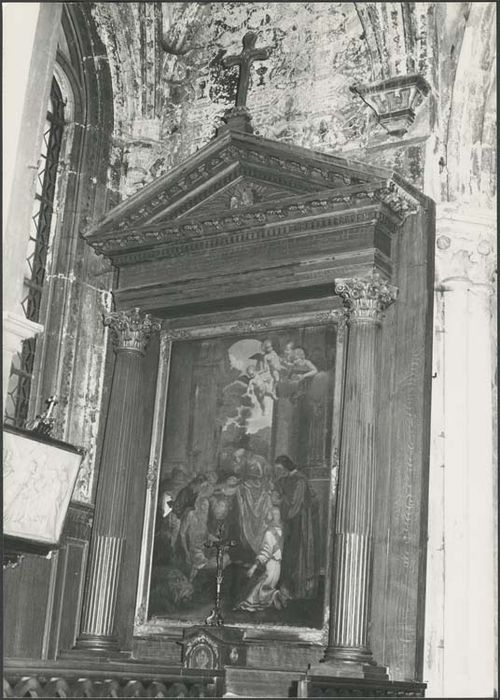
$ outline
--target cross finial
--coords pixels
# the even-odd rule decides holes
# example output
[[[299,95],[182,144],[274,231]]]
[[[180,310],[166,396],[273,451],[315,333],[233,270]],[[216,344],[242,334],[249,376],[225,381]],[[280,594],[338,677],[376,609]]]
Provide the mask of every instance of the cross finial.
[[[253,32],[247,32],[242,40],[243,48],[241,54],[228,56],[223,59],[223,63],[225,67],[230,67],[235,65],[239,65],[239,74],[237,91],[236,96],[236,107],[246,107],[246,103],[250,77],[250,70],[251,66],[255,60],[263,60],[268,58],[271,51],[271,47],[255,48],[257,38],[257,34]]]

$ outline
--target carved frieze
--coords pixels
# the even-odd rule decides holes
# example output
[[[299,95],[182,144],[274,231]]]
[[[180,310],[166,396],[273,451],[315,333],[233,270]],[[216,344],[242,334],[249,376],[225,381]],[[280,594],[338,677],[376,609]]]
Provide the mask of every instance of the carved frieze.
[[[270,319],[253,319],[251,320],[242,320],[231,326],[231,330],[238,333],[251,333],[260,331],[268,329],[272,327],[272,323]]]
[[[324,192],[306,197],[261,203],[258,210],[231,210],[218,217],[213,215],[206,219],[180,220],[169,225],[131,230],[101,236],[99,241],[89,241],[97,252],[126,263],[190,254],[209,249],[277,238],[313,230],[369,224],[377,218],[389,232],[395,231],[403,218],[416,210],[417,202],[408,195],[403,195],[396,184],[391,187],[385,183],[384,187],[370,188],[363,186],[342,193]],[[325,216],[330,210],[331,216]]]
[[[165,337],[170,341],[188,340],[192,339],[193,335],[189,330],[183,329],[179,329],[164,327]]]
[[[123,310],[103,314],[103,322],[105,326],[109,326],[111,331],[115,350],[117,353],[122,351],[137,352],[144,355],[151,334],[161,329],[161,324],[157,321],[151,318],[150,314],[143,314],[138,307],[130,310]]]

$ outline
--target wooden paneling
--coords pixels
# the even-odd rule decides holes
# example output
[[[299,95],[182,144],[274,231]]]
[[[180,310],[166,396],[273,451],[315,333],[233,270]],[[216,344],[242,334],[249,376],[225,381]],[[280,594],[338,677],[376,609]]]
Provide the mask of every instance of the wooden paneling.
[[[116,294],[118,305],[125,308],[136,304],[148,309],[158,309],[181,306],[187,304],[198,304],[213,300],[287,289],[306,288],[316,284],[331,282],[336,277],[350,276],[367,274],[380,261],[372,247],[363,248],[350,254],[348,259],[342,254],[323,257],[313,256],[310,244],[304,247],[303,254],[308,259],[293,263],[287,263],[283,258],[274,265],[264,263],[269,252],[265,246],[258,254],[254,251],[241,251],[240,256],[255,260],[255,268],[250,271],[233,272],[237,264],[235,260],[227,260],[223,270],[216,274],[200,273],[194,264],[190,271],[191,279],[177,281],[166,288],[160,284],[152,285],[156,278],[145,268],[141,285],[131,288],[125,287],[118,290]],[[161,278],[169,278],[169,272],[164,269],[161,274]]]
[[[396,680],[421,679],[423,637],[428,468],[431,382],[434,225],[433,204],[429,201],[425,210],[407,219],[395,241],[393,255],[397,262],[394,283],[399,289],[398,301],[388,311],[384,322],[380,361],[378,456],[379,472],[376,500],[374,568],[374,579],[372,603],[372,645],[376,660],[390,668],[392,678]]]
[[[48,658],[56,658],[60,651],[71,649],[75,643],[79,628],[79,623],[85,568],[88,551],[88,541],[69,537],[61,551],[59,556],[57,580],[52,620],[51,636],[48,653]]]
[[[78,628],[81,598],[92,512],[92,506],[71,503],[64,528],[60,549],[54,552],[50,560],[42,556],[26,555],[17,567],[4,571],[4,655],[8,657],[55,658],[59,650],[72,648]]]
[[[52,572],[57,560],[34,555],[26,555],[15,568],[9,568],[4,571],[4,598],[3,602],[4,618],[4,655],[11,657],[29,657],[41,659],[44,648],[44,639],[46,632],[46,622],[51,593]]]

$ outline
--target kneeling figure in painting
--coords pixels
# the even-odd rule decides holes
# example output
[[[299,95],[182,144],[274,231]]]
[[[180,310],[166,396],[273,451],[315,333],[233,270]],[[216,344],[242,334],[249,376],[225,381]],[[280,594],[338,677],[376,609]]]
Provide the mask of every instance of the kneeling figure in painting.
[[[283,535],[280,509],[274,505],[269,514],[270,522],[265,532],[260,551],[257,556],[255,563],[249,568],[247,576],[251,578],[259,565],[265,567],[264,571],[246,597],[236,608],[252,612],[261,610],[273,606],[280,609],[286,605],[286,600],[277,586],[280,577],[283,540]]]

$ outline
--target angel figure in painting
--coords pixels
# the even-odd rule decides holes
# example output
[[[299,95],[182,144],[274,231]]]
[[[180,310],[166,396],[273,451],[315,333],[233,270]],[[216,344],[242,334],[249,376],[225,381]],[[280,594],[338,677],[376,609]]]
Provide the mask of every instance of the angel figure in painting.
[[[266,386],[266,392],[273,400],[277,400],[276,391],[276,386],[280,379],[280,374],[281,366],[280,359],[277,353],[274,349],[271,340],[267,339],[261,343],[261,352],[253,355],[249,358],[257,361],[256,371]]]
[[[293,362],[290,369],[290,377],[291,381],[297,381],[301,383],[306,379],[315,376],[318,372],[317,368],[310,360],[306,358],[303,348],[299,348],[294,349],[293,358]]]
[[[280,356],[281,371],[280,375],[281,379],[287,378],[294,364],[295,360],[295,345],[293,341],[288,341],[285,345],[283,353],[281,357]]]
[[[249,380],[246,396],[255,397],[264,415],[266,407],[264,399],[267,395],[274,400],[277,398],[274,392],[270,390],[269,373],[267,370],[257,372],[254,366],[252,365],[247,367],[246,374]]]
[[[237,605],[235,609],[255,612],[271,607],[282,609],[286,604],[286,600],[277,586],[280,578],[283,541],[283,531],[279,506],[273,506],[269,514],[269,523],[263,538],[260,550],[257,555],[255,562],[249,569],[247,573],[248,578],[252,577],[259,566],[265,569],[244,600]]]

